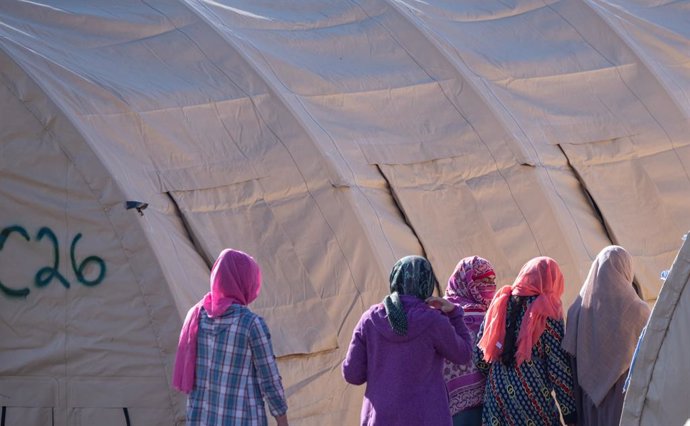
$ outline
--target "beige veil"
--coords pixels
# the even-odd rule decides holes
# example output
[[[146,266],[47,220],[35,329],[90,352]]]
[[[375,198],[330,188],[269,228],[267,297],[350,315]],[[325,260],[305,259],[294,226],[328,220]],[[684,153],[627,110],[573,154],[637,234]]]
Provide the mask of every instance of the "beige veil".
[[[638,297],[632,285],[633,277],[632,256],[621,246],[608,246],[598,254],[592,265],[578,297],[568,310],[566,329],[562,347],[577,358],[577,381],[595,404],[599,405],[606,395],[623,373],[628,369],[638,337],[650,314],[650,307]]]

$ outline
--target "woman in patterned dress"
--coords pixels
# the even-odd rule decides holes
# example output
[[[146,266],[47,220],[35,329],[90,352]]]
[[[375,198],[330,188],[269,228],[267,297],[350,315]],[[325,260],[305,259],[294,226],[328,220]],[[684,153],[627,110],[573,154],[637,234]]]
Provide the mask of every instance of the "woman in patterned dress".
[[[464,321],[470,332],[473,343],[496,289],[494,269],[490,262],[478,256],[463,258],[457,265],[448,282],[445,293],[445,298],[455,305],[460,307],[465,311]],[[473,362],[459,365],[445,359],[444,364],[444,377],[448,391],[450,408],[454,426],[480,426],[482,422],[482,412],[484,397],[485,377],[476,367]]]
[[[219,426],[223,425],[246,426],[267,426],[264,398],[278,426],[287,426],[287,405],[281,379],[275,360],[268,329],[263,319],[251,311],[247,306],[258,297],[261,286],[261,273],[258,265],[252,257],[238,250],[227,249],[222,251],[212,268],[210,279],[210,290],[188,313],[182,328],[176,356],[173,385],[177,389],[188,394],[187,407],[187,425]]]
[[[561,347],[564,330],[563,311],[560,299],[564,289],[563,276],[556,261],[547,257],[538,257],[526,262],[512,285],[501,288],[492,301],[478,334],[478,343],[474,350],[475,365],[487,376],[483,414],[483,425],[499,425],[561,426],[559,405],[566,424],[577,422],[570,357]],[[559,406],[553,396],[554,392]]]

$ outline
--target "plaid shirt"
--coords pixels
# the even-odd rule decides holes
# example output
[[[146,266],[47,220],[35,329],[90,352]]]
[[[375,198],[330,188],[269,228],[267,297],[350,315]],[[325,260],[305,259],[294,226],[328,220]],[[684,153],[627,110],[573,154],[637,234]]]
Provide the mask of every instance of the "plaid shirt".
[[[210,426],[216,425],[259,426],[268,425],[264,403],[265,396],[272,416],[286,414],[287,406],[281,380],[272,349],[269,331],[262,318],[252,312],[245,306],[235,304],[223,315],[211,320],[202,308],[200,315],[197,348],[197,357],[195,385],[189,396],[187,404],[187,424]]]

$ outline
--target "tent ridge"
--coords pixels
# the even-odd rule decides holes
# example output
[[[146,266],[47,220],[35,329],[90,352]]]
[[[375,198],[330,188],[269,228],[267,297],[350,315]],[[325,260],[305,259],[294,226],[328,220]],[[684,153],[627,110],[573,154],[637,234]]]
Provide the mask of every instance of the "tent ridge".
[[[432,44],[441,55],[446,59],[463,81],[469,85],[492,113],[494,117],[513,138],[511,141],[516,145],[517,150],[516,154],[521,158],[527,160],[519,160],[531,163],[538,158],[537,150],[533,145],[527,133],[511,113],[506,105],[488,88],[481,77],[474,73],[459,55],[452,55],[448,50],[431,31],[429,28],[409,13],[403,10],[394,0],[383,0]],[[522,142],[526,142],[534,152],[533,156],[527,152]]]
[[[240,42],[232,39],[227,32],[231,33],[241,41],[249,45],[261,57],[261,51],[248,40],[235,33],[222,22],[207,6],[194,4],[192,0],[183,0],[185,5],[214,31],[223,38],[228,45],[243,58],[245,62],[266,85],[279,102],[288,110],[293,118],[299,125],[309,138],[311,144],[325,163],[329,179],[336,184],[344,182],[350,183],[355,179],[354,172],[350,170],[351,177],[344,176],[340,166],[335,163],[334,155],[340,157],[340,162],[347,164],[331,136],[309,113],[304,107],[299,98],[287,89],[273,71],[268,72],[247,52],[240,46]],[[319,131],[323,132],[333,149],[333,154],[324,150],[314,132],[313,128],[298,110],[296,103],[300,106],[310,121],[316,125]],[[296,102],[290,101],[290,97],[296,98]],[[253,100],[252,95],[247,95],[249,99]],[[229,31],[223,31],[224,27]]]

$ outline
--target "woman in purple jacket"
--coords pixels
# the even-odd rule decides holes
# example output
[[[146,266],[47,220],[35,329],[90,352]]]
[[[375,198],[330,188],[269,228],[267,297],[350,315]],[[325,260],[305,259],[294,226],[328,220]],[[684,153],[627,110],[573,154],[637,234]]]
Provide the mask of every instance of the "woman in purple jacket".
[[[380,303],[373,306],[363,314],[355,329],[342,369],[343,376],[347,382],[356,385],[367,384],[361,414],[361,425],[426,425],[451,426],[452,422],[448,402],[448,397],[442,371],[444,358],[459,364],[466,364],[471,358],[471,336],[464,323],[462,309],[440,297],[432,297],[433,289],[439,287],[430,264],[425,258],[417,256],[407,256],[396,262],[390,275],[390,294]]]

